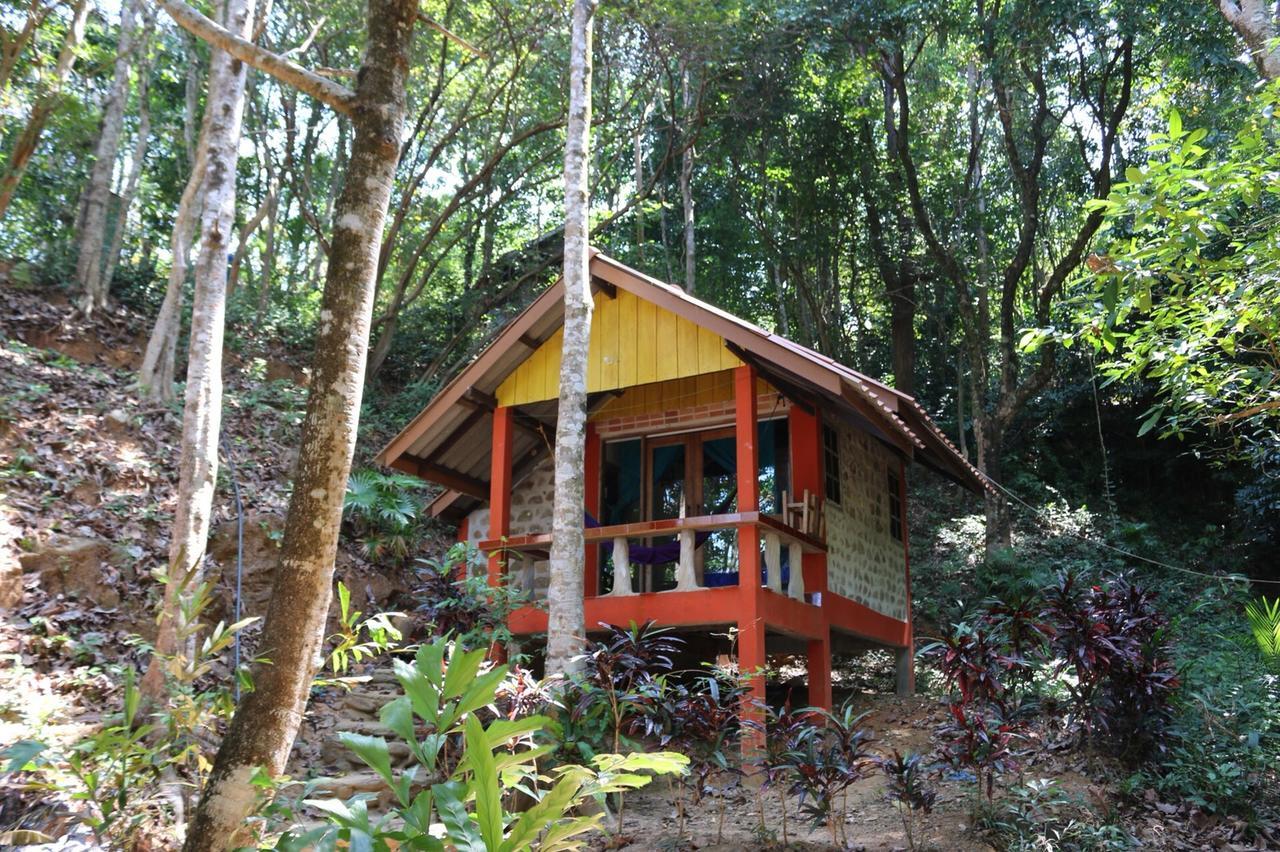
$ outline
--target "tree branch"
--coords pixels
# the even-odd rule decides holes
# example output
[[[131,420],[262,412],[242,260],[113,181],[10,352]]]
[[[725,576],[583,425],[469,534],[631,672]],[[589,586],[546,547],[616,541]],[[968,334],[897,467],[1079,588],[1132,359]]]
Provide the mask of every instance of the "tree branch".
[[[282,57],[237,36],[205,16],[182,0],[156,0],[179,26],[218,49],[330,106],[341,113],[349,115],[354,112],[358,101],[356,93]]]

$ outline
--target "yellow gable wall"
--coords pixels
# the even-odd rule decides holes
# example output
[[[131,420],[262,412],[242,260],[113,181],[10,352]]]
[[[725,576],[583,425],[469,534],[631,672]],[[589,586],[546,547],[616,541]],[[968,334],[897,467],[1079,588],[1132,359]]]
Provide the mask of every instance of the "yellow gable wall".
[[[587,392],[611,390],[713,373],[739,366],[742,362],[726,349],[720,336],[619,288],[614,299],[599,291],[596,296],[588,359]],[[563,331],[557,330],[498,387],[496,395],[499,404],[504,406],[525,404],[555,398],[558,394]]]

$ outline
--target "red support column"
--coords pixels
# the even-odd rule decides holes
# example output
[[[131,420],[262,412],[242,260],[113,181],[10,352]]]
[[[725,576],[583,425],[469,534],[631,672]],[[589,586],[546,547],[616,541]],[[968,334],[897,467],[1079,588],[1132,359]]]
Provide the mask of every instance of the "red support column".
[[[807,648],[807,672],[810,706],[832,710],[830,618],[827,603],[827,557],[825,553],[808,553],[802,558],[806,594],[818,596],[824,602],[820,612],[826,635],[823,639],[810,641]],[[792,457],[792,492],[795,499],[801,499],[806,491],[824,500],[823,489],[821,418],[817,413],[807,411],[794,404],[789,411],[789,429]]]
[[[594,423],[588,422],[586,429],[584,472],[584,501],[586,511],[598,520],[600,516],[602,448],[600,438]],[[598,595],[600,546],[596,543],[588,542],[584,562],[584,597],[594,597]]]
[[[512,464],[514,429],[514,410],[510,407],[497,407],[493,413],[491,456],[489,539],[498,540],[510,535],[510,514],[512,483]],[[506,555],[499,551],[490,554],[488,562],[488,580],[490,587],[501,584]],[[496,645],[490,651],[490,656],[499,660],[505,657],[505,650]]]
[[[738,527],[739,575],[738,659],[740,673],[763,672],[767,659],[762,597],[760,535],[754,524],[743,524]],[[759,509],[757,398],[755,370],[747,364],[734,370],[737,487],[738,512],[753,512]],[[751,689],[742,712],[744,722],[742,746],[745,753],[763,746],[763,731],[748,726],[753,722],[757,725],[763,724],[766,698],[764,674],[758,674],[750,678]]]
[[[902,540],[904,552],[904,577],[906,597],[906,615],[903,640],[903,649],[899,651],[897,670],[897,691],[901,696],[914,694],[915,685],[912,598],[910,564],[906,467],[905,462],[899,460],[899,490]]]

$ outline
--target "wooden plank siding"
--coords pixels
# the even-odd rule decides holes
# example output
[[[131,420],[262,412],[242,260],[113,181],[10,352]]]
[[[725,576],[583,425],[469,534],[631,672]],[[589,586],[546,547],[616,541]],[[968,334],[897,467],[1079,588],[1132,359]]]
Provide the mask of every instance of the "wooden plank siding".
[[[719,395],[717,377],[708,376],[740,366],[742,362],[726,348],[720,335],[620,288],[613,298],[597,292],[588,356],[587,392],[614,390],[688,379],[675,393],[654,390],[653,407],[660,407],[669,397],[698,398],[698,405],[727,398]],[[563,332],[558,329],[498,386],[495,395],[500,406],[514,406],[552,399],[557,397]]]

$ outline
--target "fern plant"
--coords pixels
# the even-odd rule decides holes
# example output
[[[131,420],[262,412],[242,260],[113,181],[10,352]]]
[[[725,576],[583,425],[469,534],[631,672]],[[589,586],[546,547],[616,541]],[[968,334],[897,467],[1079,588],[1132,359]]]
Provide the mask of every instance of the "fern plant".
[[[1268,666],[1274,669],[1280,669],[1280,596],[1269,601],[1264,596],[1246,604],[1245,612],[1251,631],[1261,653]]]

